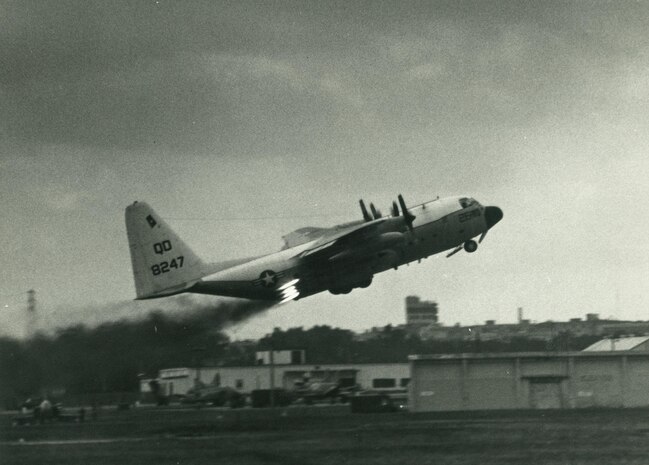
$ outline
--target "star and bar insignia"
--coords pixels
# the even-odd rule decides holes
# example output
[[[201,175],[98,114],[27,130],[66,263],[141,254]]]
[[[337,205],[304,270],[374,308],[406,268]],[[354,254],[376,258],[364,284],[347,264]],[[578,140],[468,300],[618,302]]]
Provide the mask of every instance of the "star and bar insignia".
[[[283,276],[283,272],[276,273],[272,270],[265,270],[260,274],[259,278],[253,281],[254,286],[262,286],[267,288],[271,288],[276,286],[279,279]]]

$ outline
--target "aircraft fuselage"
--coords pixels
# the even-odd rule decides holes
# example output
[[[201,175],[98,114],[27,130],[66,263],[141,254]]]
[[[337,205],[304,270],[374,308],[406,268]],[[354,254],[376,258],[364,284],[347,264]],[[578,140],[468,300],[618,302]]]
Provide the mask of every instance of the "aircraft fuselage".
[[[376,236],[366,243],[355,244],[354,247],[322,260],[311,261],[300,255],[315,245],[318,239],[288,248],[206,276],[191,287],[190,292],[267,300],[282,300],[281,288],[285,283],[298,280],[294,286],[299,293],[296,299],[328,290],[335,294],[347,293],[356,288],[369,286],[375,274],[407,264],[464,244],[487,231],[502,218],[502,211],[497,207],[484,207],[471,199],[452,197],[429,202],[407,209],[415,218],[410,231],[401,224],[391,224],[389,219],[377,228]],[[462,206],[460,199],[466,200],[466,206]]]

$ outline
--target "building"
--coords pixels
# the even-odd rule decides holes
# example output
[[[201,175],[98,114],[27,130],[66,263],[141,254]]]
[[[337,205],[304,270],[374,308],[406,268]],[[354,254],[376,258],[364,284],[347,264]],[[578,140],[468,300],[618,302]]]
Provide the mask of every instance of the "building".
[[[640,337],[608,338],[599,341],[582,350],[589,352],[608,351],[649,351],[649,336],[642,336]]]
[[[582,352],[560,353],[517,353],[438,355],[414,355],[409,357],[411,378],[409,397],[409,409],[414,412],[459,410],[576,408],[599,407],[630,407],[649,406],[649,351]]]
[[[649,321],[624,321],[605,319],[600,319],[598,314],[588,313],[585,319],[575,318],[562,322],[548,321],[536,323],[520,318],[518,323],[504,324],[499,324],[494,320],[487,320],[483,325],[470,325],[462,326],[458,324],[451,326],[446,326],[438,324],[431,325],[421,329],[419,333],[422,339],[447,340],[466,340],[479,339],[484,341],[489,340],[501,340],[506,341],[517,337],[550,340],[561,334],[569,333],[575,336],[596,336],[649,335]],[[519,308],[519,317],[522,315]]]
[[[421,301],[418,296],[408,296],[405,301],[406,321],[406,325],[429,325],[438,323],[438,306],[436,302],[428,301]]]
[[[305,350],[275,350],[271,351],[256,351],[256,359],[257,365],[270,365],[271,363],[277,365],[287,365],[291,364],[296,365],[300,365],[306,363]]]
[[[241,392],[247,393],[259,389],[268,389],[272,386],[292,390],[298,382],[311,381],[335,382],[343,386],[359,385],[361,389],[373,389],[395,391],[406,389],[410,380],[410,371],[408,363],[374,364],[290,365],[265,365],[234,367],[173,368],[160,370],[157,380],[164,395],[185,395],[199,380],[203,383],[226,387],[231,387]],[[148,387],[142,382],[141,392],[149,391]]]

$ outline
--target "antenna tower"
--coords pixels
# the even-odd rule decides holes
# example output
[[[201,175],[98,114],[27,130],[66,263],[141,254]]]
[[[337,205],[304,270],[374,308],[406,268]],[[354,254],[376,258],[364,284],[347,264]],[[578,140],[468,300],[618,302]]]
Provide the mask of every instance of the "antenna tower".
[[[27,292],[27,313],[26,336],[28,339],[34,336],[36,329],[37,318],[36,309],[36,291],[32,289]]]

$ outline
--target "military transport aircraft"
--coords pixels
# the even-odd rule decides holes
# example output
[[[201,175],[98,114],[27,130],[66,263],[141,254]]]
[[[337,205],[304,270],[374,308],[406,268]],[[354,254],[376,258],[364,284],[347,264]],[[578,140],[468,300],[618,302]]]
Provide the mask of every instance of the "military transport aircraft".
[[[400,194],[397,202],[393,202],[390,216],[384,216],[371,203],[369,212],[362,200],[359,201],[363,219],[329,228],[304,227],[284,236],[284,247],[278,252],[262,256],[217,263],[205,263],[189,248],[151,207],[143,202],[135,202],[126,208],[125,217],[136,290],[137,300],[164,297],[186,292],[282,302],[298,299],[327,290],[334,294],[346,294],[357,288],[367,288],[375,274],[451,249],[450,256],[462,250],[474,252],[489,230],[503,218],[502,210],[494,206],[484,206],[470,197],[452,197],[437,199],[408,209],[403,198]]]

